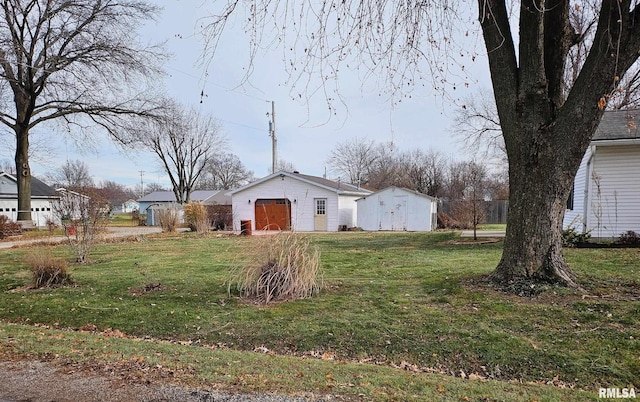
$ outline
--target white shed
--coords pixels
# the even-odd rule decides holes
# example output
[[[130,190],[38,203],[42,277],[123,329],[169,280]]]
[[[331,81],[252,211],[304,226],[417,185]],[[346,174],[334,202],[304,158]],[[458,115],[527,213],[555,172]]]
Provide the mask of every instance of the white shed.
[[[251,221],[251,231],[260,230],[333,231],[356,226],[357,208],[356,200],[371,193],[371,191],[349,184],[334,181],[323,178],[296,173],[279,171],[228,193],[232,197],[233,225],[235,231],[239,231],[242,227],[241,223]]]
[[[606,112],[583,158],[574,182],[574,187],[565,212],[564,227],[574,227],[580,232],[590,232],[593,238],[614,238],[627,231],[640,232],[640,132],[637,125],[640,120],[640,110],[617,110]]]
[[[364,230],[369,231],[387,230],[396,231],[430,231],[436,228],[437,222],[437,199],[433,197],[411,190],[392,186],[361,198],[357,200],[358,207],[357,212],[357,218],[358,226]]]

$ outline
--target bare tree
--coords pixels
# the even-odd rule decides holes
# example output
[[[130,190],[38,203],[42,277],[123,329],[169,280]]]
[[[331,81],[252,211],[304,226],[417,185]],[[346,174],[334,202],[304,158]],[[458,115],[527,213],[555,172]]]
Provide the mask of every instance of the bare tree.
[[[466,175],[467,183],[463,201],[468,213],[468,218],[471,222],[472,228],[473,228],[474,240],[477,240],[477,228],[484,218],[485,214],[484,202],[487,186],[487,171],[485,166],[475,162],[466,163]]]
[[[84,263],[88,262],[89,254],[107,223],[109,210],[108,202],[92,189],[86,188],[81,192],[77,192],[64,189],[59,191],[59,199],[53,202],[52,207],[53,213],[61,223],[65,231],[66,238],[69,245],[75,254],[78,263]]]
[[[373,167],[374,162],[380,155],[376,149],[377,146],[373,140],[368,140],[365,138],[354,138],[337,144],[331,152],[329,159],[328,157],[327,164],[335,176],[344,176],[349,183],[358,184],[369,184],[369,175]]]
[[[12,130],[16,138],[15,161],[18,179],[18,220],[31,220],[31,173],[29,163],[30,130],[43,123],[56,120],[65,123],[69,130],[82,129],[88,124],[100,126],[105,129],[115,138],[120,138],[129,116],[151,114],[154,107],[147,96],[138,88],[140,83],[157,72],[154,66],[160,55],[156,48],[140,46],[135,35],[138,27],[156,15],[159,8],[142,0],[113,1],[109,0],[2,0],[0,16],[0,96],[4,96],[0,103],[14,106],[0,109],[0,122]]]
[[[446,177],[445,173],[447,162],[443,155],[436,151],[431,150],[425,151],[417,149],[400,155],[398,163],[401,173],[401,177],[398,185],[435,197],[442,197],[445,184]]]
[[[397,148],[393,142],[387,142],[376,145],[373,151],[372,162],[368,172],[366,184],[372,188],[381,189],[394,185],[400,185],[402,175],[400,163],[400,155]]]
[[[94,190],[98,195],[98,196],[107,201],[112,211],[121,209],[123,203],[130,199],[136,198],[136,194],[126,186],[122,184],[109,180],[104,180],[97,185]]]
[[[219,155],[214,155],[208,162],[198,184],[198,189],[223,190],[227,190],[239,187],[248,183],[254,180],[253,172],[247,169],[236,155],[231,153],[226,153]]]
[[[168,191],[168,189],[163,185],[159,183],[152,182],[145,184],[145,189],[144,194],[147,194],[158,191]],[[136,191],[137,195],[143,191]]]
[[[483,157],[493,157],[506,158],[506,151],[499,119],[494,98],[490,90],[481,90],[475,94],[471,94],[465,99],[464,104],[457,109],[454,118],[452,129],[455,135],[463,141],[467,149],[473,153]]]
[[[508,173],[508,169],[504,168],[505,169],[488,172],[487,187],[487,194],[491,200],[508,200],[509,196],[509,188]]]
[[[294,164],[284,159],[279,159],[276,164],[276,171],[280,171],[293,172],[297,170]]]
[[[15,174],[15,165],[12,161],[8,160],[3,160],[1,161],[0,162],[0,171],[5,172],[11,174]]]
[[[168,108],[171,112],[162,119],[149,121],[139,138],[139,142],[157,156],[164,170],[169,177],[176,200],[180,204],[188,203],[192,191],[210,159],[226,145],[226,140],[223,135],[221,123],[212,116],[202,114],[194,109],[186,110],[179,106],[175,105]]]
[[[67,160],[64,164],[51,174],[48,179],[51,184],[55,187],[63,187],[69,189],[75,189],[87,187],[94,187],[94,183],[87,164],[83,161],[79,160],[75,160],[71,161]]]
[[[172,191],[171,189],[159,183],[154,182],[144,183],[144,189],[141,183],[134,185],[132,191],[131,189],[132,197],[130,198],[138,198],[157,191]]]

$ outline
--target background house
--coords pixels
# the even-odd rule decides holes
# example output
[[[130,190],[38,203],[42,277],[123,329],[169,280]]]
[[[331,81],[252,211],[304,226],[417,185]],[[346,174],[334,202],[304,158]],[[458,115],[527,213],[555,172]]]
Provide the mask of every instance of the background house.
[[[607,238],[618,237],[621,233],[631,230],[640,233],[640,134],[637,126],[640,122],[640,110],[628,110],[606,111],[603,118],[581,163],[575,179],[573,191],[568,203],[563,224],[565,228],[572,226],[580,232],[590,232],[593,238]]]
[[[136,201],[132,199],[129,199],[122,204],[121,208],[121,212],[124,213],[130,213],[136,210],[139,210],[140,206],[140,204]]]
[[[371,191],[349,184],[337,182],[320,177],[281,171],[265,177],[228,193],[232,197],[233,213],[233,227],[237,232],[241,227],[241,221],[251,221],[251,230],[335,231],[356,226],[357,212],[356,199],[371,193]]]
[[[392,186],[364,197],[357,200],[357,222],[359,227],[368,231],[388,230],[393,231],[431,231],[437,227],[437,209],[438,203],[436,198],[411,190]]]
[[[54,217],[52,211],[52,201],[57,200],[58,196],[53,188],[33,176],[31,182],[31,213],[33,224],[38,227],[45,227],[48,221],[54,221]],[[0,214],[6,215],[10,220],[15,222],[17,218],[18,207],[17,190],[17,180],[15,176],[4,172],[0,172]]]
[[[231,197],[225,194],[226,190],[196,190],[191,193],[190,200],[196,202],[202,202],[207,208],[208,212],[215,215],[211,216],[213,227],[227,226],[231,226]],[[182,210],[181,206],[177,204],[175,194],[171,191],[156,191],[138,199],[139,209],[141,214],[146,214],[146,225],[155,226],[159,224],[156,214],[159,209],[176,208]],[[227,221],[220,223],[221,216],[226,216]]]
[[[91,197],[65,188],[58,188],[55,190],[58,199],[52,202],[53,208],[53,219],[56,224],[60,224],[64,221],[71,220],[80,220],[90,218],[92,210]],[[104,207],[100,207],[100,213],[107,214],[109,213],[109,207],[106,203]]]

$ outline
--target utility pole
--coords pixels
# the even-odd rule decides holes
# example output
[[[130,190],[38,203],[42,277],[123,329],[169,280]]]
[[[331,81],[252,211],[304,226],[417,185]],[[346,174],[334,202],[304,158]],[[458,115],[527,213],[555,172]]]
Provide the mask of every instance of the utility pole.
[[[276,135],[275,112],[275,102],[271,100],[271,105],[272,109],[271,114],[271,119],[269,122],[269,135],[272,140],[272,170],[271,168],[272,173],[276,173],[277,161],[277,139]]]
[[[144,193],[143,176],[145,172],[146,171],[140,170],[139,173],[140,173],[141,183],[141,196],[142,198],[145,194]]]

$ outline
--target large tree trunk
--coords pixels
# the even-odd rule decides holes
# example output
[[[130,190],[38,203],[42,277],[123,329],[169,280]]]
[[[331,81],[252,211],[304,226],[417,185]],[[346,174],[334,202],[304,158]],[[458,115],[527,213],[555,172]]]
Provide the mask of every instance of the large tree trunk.
[[[23,222],[27,226],[31,226],[32,222],[31,209],[31,174],[28,155],[29,149],[28,129],[19,127],[16,130],[16,149],[15,158],[18,195],[18,207],[17,222]]]
[[[562,254],[561,233],[567,198],[572,187],[572,174],[559,172],[553,160],[558,151],[550,150],[544,161],[533,163],[511,163],[510,168],[510,200],[506,236],[501,261],[491,276],[494,281],[507,288],[520,292],[536,282],[549,282],[572,286],[576,286],[575,278]],[[557,158],[566,158],[566,155],[556,155]]]
[[[578,167],[602,116],[608,95],[613,91],[617,82],[637,59],[640,48],[640,29],[635,11],[630,11],[631,1],[603,0],[592,46],[577,78],[567,94],[563,89],[563,80],[568,51],[576,38],[569,23],[569,0],[522,0],[520,6],[519,46],[516,52],[506,0],[478,0],[480,20],[487,50],[495,98],[509,161],[510,200],[507,230],[502,259],[490,277],[501,286],[518,292],[540,281],[578,286],[562,254],[561,234],[566,202]]]

